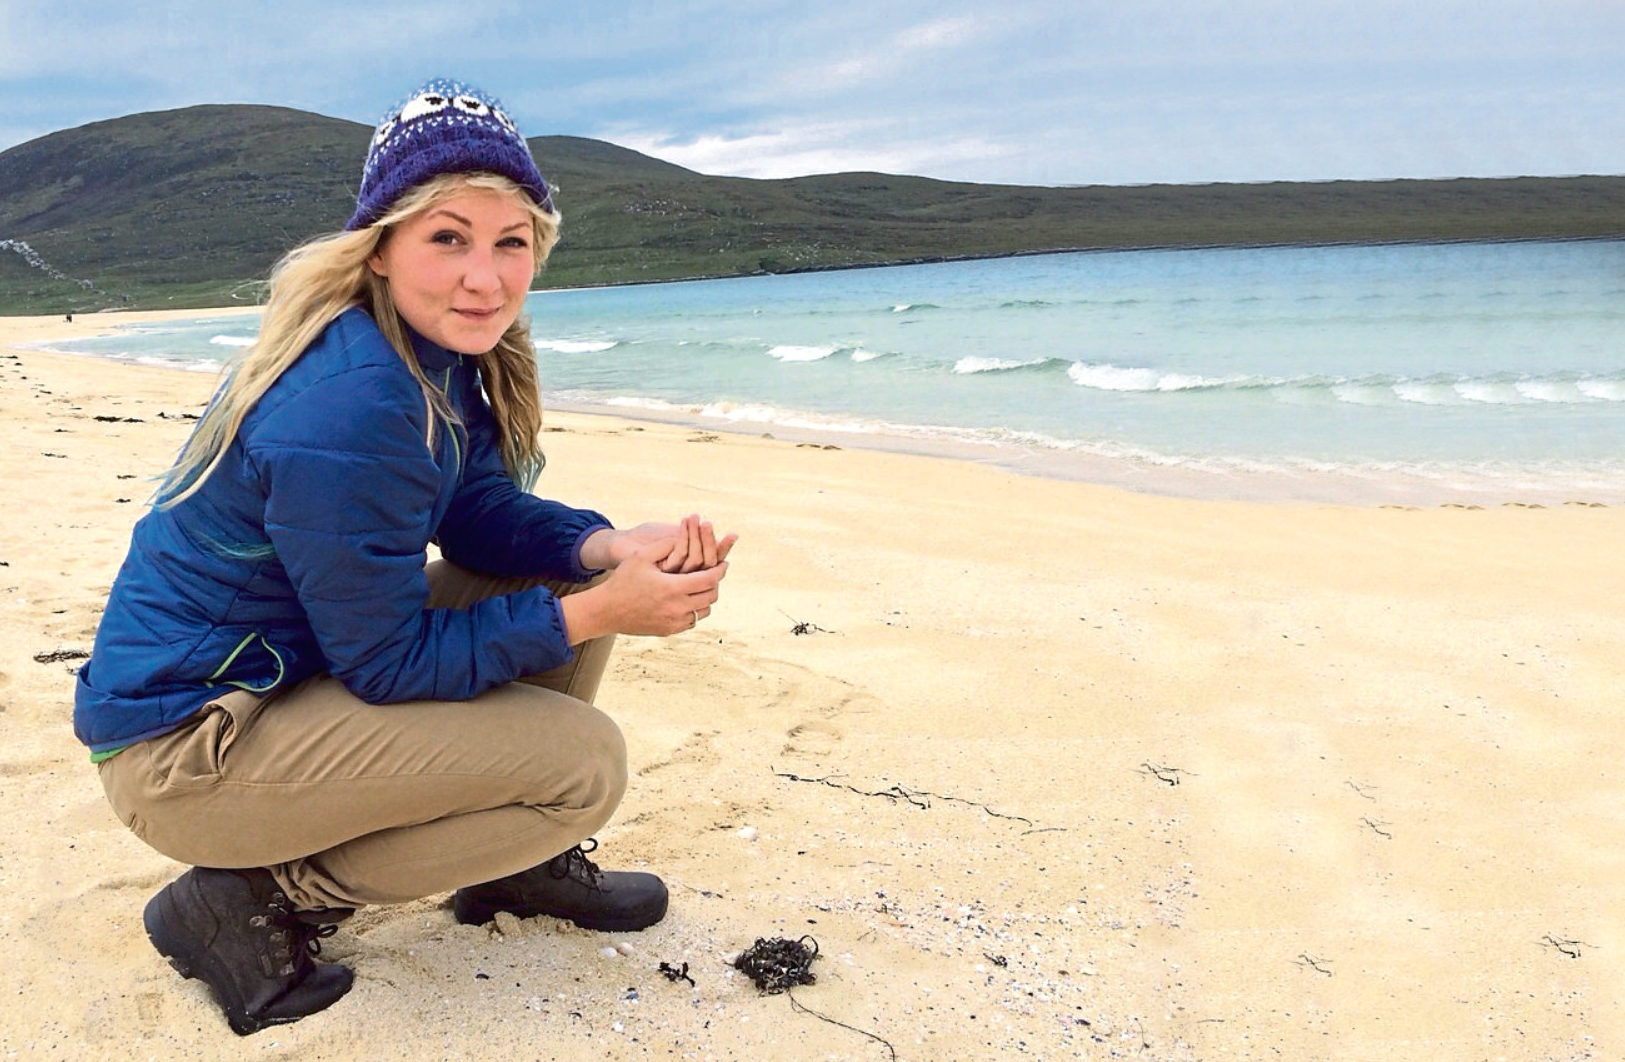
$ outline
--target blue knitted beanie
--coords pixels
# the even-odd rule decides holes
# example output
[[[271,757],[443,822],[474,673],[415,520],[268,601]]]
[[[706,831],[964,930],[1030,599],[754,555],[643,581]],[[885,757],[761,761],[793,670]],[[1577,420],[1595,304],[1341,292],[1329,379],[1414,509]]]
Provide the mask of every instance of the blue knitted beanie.
[[[521,134],[495,98],[454,79],[432,79],[382,120],[373,136],[363,170],[356,210],[345,226],[346,231],[364,228],[386,214],[401,194],[439,174],[480,171],[502,175],[518,183],[544,211],[555,213],[550,192]]]

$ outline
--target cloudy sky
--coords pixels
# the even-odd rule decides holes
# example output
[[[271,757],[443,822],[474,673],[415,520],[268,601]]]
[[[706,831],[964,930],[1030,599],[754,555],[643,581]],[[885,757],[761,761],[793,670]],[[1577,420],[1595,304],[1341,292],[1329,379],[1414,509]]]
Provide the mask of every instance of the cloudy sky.
[[[548,5],[515,0],[196,2],[144,3],[0,1],[0,150],[56,130],[141,111],[229,101],[284,105],[368,123],[430,75],[458,76],[502,97],[526,134],[568,134],[606,139],[707,173],[767,177],[860,169],[989,182],[1055,185],[1594,173],[1625,174],[1625,2],[1610,0],[986,0],[795,0],[598,0]]]

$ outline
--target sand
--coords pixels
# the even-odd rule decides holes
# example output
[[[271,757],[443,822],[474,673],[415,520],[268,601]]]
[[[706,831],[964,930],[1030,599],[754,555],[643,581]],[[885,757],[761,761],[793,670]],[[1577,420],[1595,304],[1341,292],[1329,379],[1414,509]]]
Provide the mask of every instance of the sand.
[[[323,950],[357,969],[355,990],[327,1013],[239,1040],[197,982],[180,980],[150,948],[139,923],[146,898],[181,869],[127,834],[110,812],[69,720],[74,661],[48,655],[87,650],[130,529],[215,378],[18,349],[18,345],[107,326],[106,318],[0,320],[0,398],[10,502],[0,510],[0,887],[0,1058],[423,1059],[1601,1059],[1625,1057],[1625,862],[1621,690],[1625,683],[1625,508],[1590,504],[1358,507],[1180,500],[1018,475],[974,464],[564,413],[550,416],[543,492],[632,522],[700,510],[742,536],[715,616],[672,640],[623,639],[599,700],[627,734],[634,782],[599,851],[605,865],[658,870],[673,888],[670,917],[645,933],[609,938],[545,919],[481,928],[456,926],[443,896],[359,913]],[[788,996],[762,996],[728,962],[758,937],[815,937],[817,981]]]

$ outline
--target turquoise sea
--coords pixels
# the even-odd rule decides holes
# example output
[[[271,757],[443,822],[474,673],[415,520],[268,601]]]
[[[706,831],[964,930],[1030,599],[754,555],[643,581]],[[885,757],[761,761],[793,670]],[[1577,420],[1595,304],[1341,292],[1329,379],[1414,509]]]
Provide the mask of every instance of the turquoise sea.
[[[528,302],[549,405],[595,408],[722,429],[932,452],[1154,491],[1242,498],[1375,501],[1625,500],[1625,242],[1585,242],[1140,251],[1065,254],[749,278],[538,292]],[[255,317],[122,328],[112,336],[71,345],[86,354],[214,369],[255,334]]]

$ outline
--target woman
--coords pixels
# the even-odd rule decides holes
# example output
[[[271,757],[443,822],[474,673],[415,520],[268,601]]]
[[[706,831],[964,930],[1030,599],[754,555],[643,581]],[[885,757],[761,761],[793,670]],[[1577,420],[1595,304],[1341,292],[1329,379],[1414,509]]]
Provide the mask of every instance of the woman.
[[[352,984],[348,968],[312,962],[318,940],[358,907],[453,891],[458,921],[549,914],[595,929],[638,930],[663,918],[668,893],[654,874],[599,872],[580,844],[613,813],[627,782],[622,735],[591,703],[615,634],[671,635],[699,623],[715,604],[732,542],[697,517],[615,531],[605,517],[527,493],[541,467],[539,385],[521,303],[557,235],[558,213],[523,139],[495,100],[457,82],[432,81],[378,127],[365,162],[356,211],[343,232],[294,250],[274,271],[259,338],[222,386],[137,526],[76,691],[75,721],[119,818],[157,850],[192,867],[148,902],[144,924],[157,949],[184,975],[205,980],[238,1034],[298,1019],[334,1003]],[[426,563],[431,541],[444,559]]]

